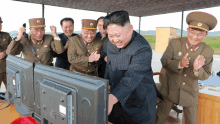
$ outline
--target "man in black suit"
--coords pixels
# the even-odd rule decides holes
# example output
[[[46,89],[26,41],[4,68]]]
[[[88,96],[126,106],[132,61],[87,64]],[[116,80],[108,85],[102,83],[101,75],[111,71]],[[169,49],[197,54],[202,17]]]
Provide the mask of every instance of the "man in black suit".
[[[69,70],[70,64],[67,57],[67,53],[68,43],[69,45],[68,39],[73,36],[78,35],[74,33],[73,34],[74,28],[74,20],[71,18],[63,18],[60,22],[61,27],[64,33],[58,35],[61,39],[62,42],[65,50],[62,54],[58,54],[54,52],[52,52],[53,57],[58,57],[56,58],[55,67],[57,67]]]
[[[109,102],[108,119],[110,123],[117,124],[156,124],[156,115],[157,93],[155,83],[153,79],[153,74],[151,66],[152,52],[151,47],[144,37],[139,34],[133,30],[132,24],[131,26],[128,12],[124,11],[117,11],[112,13],[104,18],[104,27],[107,31],[109,39],[107,43],[107,60],[105,76],[106,79],[109,79],[109,83],[111,87],[109,97]]]

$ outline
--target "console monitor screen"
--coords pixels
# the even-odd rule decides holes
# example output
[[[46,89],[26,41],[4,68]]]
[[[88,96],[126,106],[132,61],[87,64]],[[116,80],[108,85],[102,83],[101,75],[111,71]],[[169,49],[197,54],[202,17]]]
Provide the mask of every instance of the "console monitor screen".
[[[108,110],[108,80],[103,79],[78,73],[79,72],[73,72],[66,70],[50,66],[46,66],[41,64],[36,64],[34,70],[34,75],[35,97],[35,106],[34,115],[35,119],[40,120],[42,124],[51,124],[49,123],[58,124],[107,124]]]
[[[7,98],[5,99],[14,99],[14,103],[16,107],[16,110],[23,116],[32,116],[33,111],[34,107],[33,102],[34,104],[34,100],[33,73],[33,62],[31,62],[22,58],[16,56],[10,55],[9,54],[6,60],[6,64],[7,84]]]

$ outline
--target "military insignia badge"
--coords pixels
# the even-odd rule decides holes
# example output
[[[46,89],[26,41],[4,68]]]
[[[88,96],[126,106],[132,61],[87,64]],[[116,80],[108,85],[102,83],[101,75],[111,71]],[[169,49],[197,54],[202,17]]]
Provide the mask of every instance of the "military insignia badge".
[[[3,39],[3,41],[6,41],[6,39]]]
[[[99,50],[99,48],[96,48],[96,50]]]
[[[47,48],[48,46],[49,45],[44,45],[44,48]]]
[[[93,26],[93,23],[90,23],[90,26]]]
[[[202,25],[202,23],[198,23],[198,26],[201,27]]]
[[[40,20],[37,20],[38,25],[40,22]]]
[[[178,55],[181,56],[182,54],[182,52],[179,52]]]

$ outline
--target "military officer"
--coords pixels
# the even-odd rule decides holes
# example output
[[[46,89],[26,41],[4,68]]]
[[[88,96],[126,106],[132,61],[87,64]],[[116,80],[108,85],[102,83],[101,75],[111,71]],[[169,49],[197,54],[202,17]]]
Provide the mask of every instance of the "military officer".
[[[179,38],[173,39],[169,42],[168,46],[161,59],[162,64],[166,71],[163,80],[160,92],[165,96],[165,100],[159,103],[157,110],[157,124],[164,124],[169,113],[173,105],[177,104],[184,107],[183,108],[186,124],[197,124],[197,115],[198,95],[199,91],[198,86],[198,80],[206,80],[211,74],[213,59],[214,50],[212,48],[202,41],[208,35],[208,31],[212,30],[216,26],[217,22],[216,18],[212,15],[202,12],[192,12],[188,14],[188,15],[186,20],[189,26],[187,29],[187,37],[183,38]]]
[[[102,41],[100,38],[96,37],[97,21],[95,20],[82,20],[82,33],[81,35],[77,35],[70,38],[69,39],[69,45],[67,55],[68,53],[68,59],[71,65],[70,67],[70,71],[75,71],[86,74],[94,76],[98,76],[98,70],[97,72],[98,66],[97,62],[100,58],[100,56],[102,49]]]
[[[17,55],[18,54],[22,51],[23,51],[24,59],[34,62],[41,63],[47,65],[52,65],[53,58],[51,54],[51,50],[55,51],[56,53],[60,54],[64,52],[64,48],[60,38],[58,36],[56,32],[56,27],[52,26],[51,25],[51,29],[53,36],[45,34],[45,19],[43,18],[32,18],[34,19],[29,19],[30,29],[31,34],[27,36],[24,36],[25,29],[24,27],[20,27],[18,36],[14,39],[12,41],[9,45],[6,51],[7,54]]]
[[[3,32],[1,31],[2,29],[2,25],[3,21],[2,20],[0,16],[0,87],[1,87],[2,80],[5,85],[5,86],[7,90],[7,86],[6,71],[6,58],[7,56],[6,51],[7,47],[10,43],[12,39],[11,38],[9,34],[5,32]]]

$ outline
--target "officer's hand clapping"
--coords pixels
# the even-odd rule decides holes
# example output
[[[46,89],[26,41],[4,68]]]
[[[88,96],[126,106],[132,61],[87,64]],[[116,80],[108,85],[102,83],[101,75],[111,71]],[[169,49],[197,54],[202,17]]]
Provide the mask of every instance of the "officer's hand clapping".
[[[64,47],[65,50],[68,48],[69,42],[70,41],[67,41],[65,46]]]
[[[56,27],[54,26],[50,26],[51,31],[53,36],[56,37],[58,36],[56,32]]]
[[[205,59],[202,55],[198,55],[194,62],[193,67],[194,71],[198,71],[205,63]]]
[[[107,56],[104,58],[105,62],[107,62]]]
[[[23,35],[26,31],[25,27],[21,26],[23,27],[19,28],[19,32],[17,36],[17,40],[21,40],[21,39]]]
[[[188,68],[189,64],[189,60],[187,59],[188,55],[188,53],[181,59],[180,64],[180,66],[183,67]]]
[[[0,59],[1,59],[5,58],[6,54],[5,55],[2,51],[0,54]]]
[[[89,62],[91,62],[98,61],[100,57],[100,54],[97,54],[97,50],[96,52],[93,52],[89,57]]]

